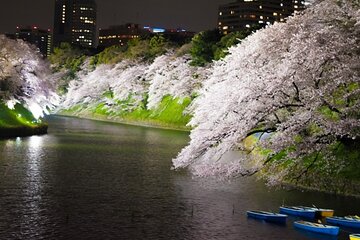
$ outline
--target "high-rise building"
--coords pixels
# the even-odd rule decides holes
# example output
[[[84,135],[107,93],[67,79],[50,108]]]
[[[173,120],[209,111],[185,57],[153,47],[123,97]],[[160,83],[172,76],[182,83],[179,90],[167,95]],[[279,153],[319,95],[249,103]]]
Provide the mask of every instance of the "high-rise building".
[[[224,34],[249,28],[255,25],[258,26],[263,26],[271,24],[275,22],[284,22],[286,18],[294,13],[294,12],[302,10],[305,8],[305,1],[301,0],[237,0],[237,1],[219,6],[218,17],[218,25],[220,32]]]
[[[52,48],[52,35],[50,31],[51,30],[47,30],[39,29],[39,28],[35,26],[31,27],[27,27],[17,27],[16,30],[15,34],[6,34],[7,37],[14,39],[21,39],[29,43],[34,45],[38,48],[40,53],[45,57],[49,56],[51,54]]]
[[[61,42],[66,42],[78,45],[84,47],[94,48],[97,47],[97,8],[95,0],[55,0],[54,28],[54,46],[59,46]]]

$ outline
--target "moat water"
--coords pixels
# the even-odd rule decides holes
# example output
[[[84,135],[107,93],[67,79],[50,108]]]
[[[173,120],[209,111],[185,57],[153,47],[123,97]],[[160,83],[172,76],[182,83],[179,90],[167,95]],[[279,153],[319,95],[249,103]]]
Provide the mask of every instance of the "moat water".
[[[246,218],[246,211],[250,209],[268,210],[277,212],[280,205],[314,205],[326,208],[334,208],[337,215],[360,214],[360,199],[309,192],[269,189],[263,183],[251,178],[240,178],[225,182],[212,179],[197,179],[186,171],[171,171],[171,161],[189,141],[188,133],[184,132],[141,127],[72,118],[52,116],[48,119],[50,127],[47,135],[4,140],[0,140],[0,239],[62,239],[66,240],[91,239],[191,239],[199,240],[225,239],[274,239],[278,240],[315,239],[348,239],[349,233],[357,231],[353,229],[342,229],[340,235],[336,238],[312,234],[294,229],[292,223],[296,218],[289,218],[286,225],[272,224]]]

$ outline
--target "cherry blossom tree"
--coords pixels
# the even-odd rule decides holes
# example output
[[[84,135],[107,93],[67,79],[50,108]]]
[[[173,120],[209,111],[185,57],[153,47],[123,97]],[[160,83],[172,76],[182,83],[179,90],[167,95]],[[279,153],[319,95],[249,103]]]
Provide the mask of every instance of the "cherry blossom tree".
[[[16,103],[22,104],[32,112],[35,118],[41,117],[57,104],[58,98],[54,90],[54,80],[56,76],[51,75],[50,69],[48,63],[44,61],[38,51],[33,47],[21,40],[11,40],[1,35],[0,38],[0,72],[1,100],[7,104],[9,108],[13,108]]]
[[[114,65],[108,64],[104,64],[97,66],[95,70],[91,71],[88,63],[85,63],[75,79],[69,83],[68,91],[58,109],[69,109],[77,105],[83,105],[81,111],[89,111],[101,103],[105,103],[105,107],[109,115],[115,115],[122,111],[131,111],[139,107],[142,103],[146,102],[145,107],[148,109],[154,109],[161,101],[165,96],[170,95],[175,98],[183,99],[192,95],[195,91],[201,87],[201,82],[205,75],[205,69],[200,67],[192,67],[188,64],[190,60],[189,55],[177,56],[172,51],[160,56],[150,63],[133,60],[124,60]],[[111,97],[104,97],[107,92],[111,92]]]
[[[187,167],[197,176],[218,176],[227,177],[243,175],[251,175],[265,168],[272,173],[268,179],[272,183],[292,179],[300,178],[321,158],[341,169],[344,163],[336,163],[331,149],[342,143],[350,142],[358,144],[360,132],[359,108],[360,78],[360,12],[358,2],[353,0],[324,0],[315,2],[312,7],[297,15],[288,19],[287,23],[277,23],[265,29],[260,30],[230,49],[230,54],[221,61],[216,62],[198,97],[193,104],[194,116],[190,123],[194,128],[191,133],[191,141],[172,162],[175,169]]]
[[[158,57],[146,72],[145,77],[150,80],[148,106],[151,109],[155,108],[160,102],[164,96],[171,95],[172,97],[182,99],[190,96],[196,92],[201,86],[201,84],[206,77],[207,69],[202,67],[196,67],[190,66],[191,57],[187,55],[176,57],[173,55],[164,55],[159,57]]]

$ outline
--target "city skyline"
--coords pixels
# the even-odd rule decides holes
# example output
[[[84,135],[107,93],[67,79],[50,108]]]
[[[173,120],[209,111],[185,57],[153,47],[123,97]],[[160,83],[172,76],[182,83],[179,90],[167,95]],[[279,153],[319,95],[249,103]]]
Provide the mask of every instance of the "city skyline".
[[[209,3],[207,0],[200,0],[194,1],[186,0],[179,2],[171,0],[156,0],[151,3],[138,0],[130,1],[105,0],[100,1],[97,0],[98,6],[98,28],[105,28],[112,25],[117,25],[132,22],[147,25],[169,28],[183,28],[192,31],[198,31],[217,28],[217,11],[220,4],[232,2],[228,0],[217,0]],[[53,30],[54,1],[44,0],[29,1],[27,0],[14,0],[6,3],[0,10],[0,33],[9,33],[14,32],[17,26],[25,27],[26,26],[37,26],[44,29],[49,29]]]

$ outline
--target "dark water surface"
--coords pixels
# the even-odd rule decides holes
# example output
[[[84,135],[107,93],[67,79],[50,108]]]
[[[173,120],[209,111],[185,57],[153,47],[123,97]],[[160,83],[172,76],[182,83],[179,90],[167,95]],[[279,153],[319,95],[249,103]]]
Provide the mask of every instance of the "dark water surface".
[[[80,119],[60,117],[50,117],[49,135],[5,140],[0,140],[0,239],[134,239],[256,239],[348,239],[348,233],[354,229],[344,229],[338,238],[330,238],[325,236],[308,234],[294,229],[292,225],[294,218],[288,219],[287,225],[275,225],[247,218],[245,212],[249,209],[258,209],[278,211],[278,207],[284,202],[288,204],[314,205],[336,209],[337,215],[360,214],[360,200],[323,194],[268,189],[263,184],[252,179],[237,179],[230,182],[219,182],[207,179],[194,179],[186,172],[175,172],[170,170],[171,160],[189,140],[188,133],[131,126]]]

